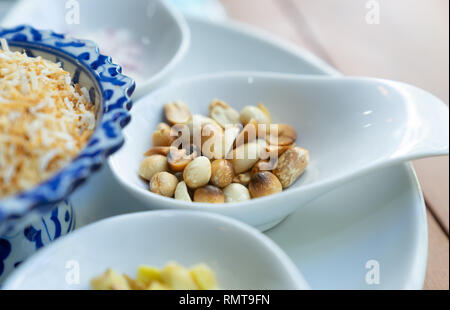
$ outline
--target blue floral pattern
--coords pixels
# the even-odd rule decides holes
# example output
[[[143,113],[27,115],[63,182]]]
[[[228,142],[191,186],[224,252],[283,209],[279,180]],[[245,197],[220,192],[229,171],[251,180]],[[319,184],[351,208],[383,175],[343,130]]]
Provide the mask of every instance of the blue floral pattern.
[[[5,267],[4,263],[8,257],[11,252],[11,245],[9,241],[5,239],[1,238],[0,239],[0,276],[2,275],[5,269]]]
[[[0,238],[0,285],[5,278],[29,256],[39,249],[74,230],[76,226],[75,221],[75,213],[72,205],[69,201],[65,200],[58,205],[54,207],[50,213],[34,221],[24,228],[19,228]]]
[[[71,163],[50,179],[27,191],[0,200],[0,235],[12,229],[18,224],[31,219],[38,214],[42,215],[50,211],[52,207],[67,198],[94,171],[99,169],[107,156],[118,150],[124,144],[124,138],[121,131],[130,121],[129,111],[132,106],[131,96],[135,88],[135,84],[132,79],[123,75],[120,66],[113,64],[111,58],[100,54],[98,48],[93,42],[78,40],[50,31],[41,31],[25,25],[10,29],[0,28],[0,37],[6,39],[13,50],[25,50],[29,55],[38,56],[60,63],[72,75],[72,79],[88,89],[92,101],[96,103],[99,108],[96,130],[83,150]]]

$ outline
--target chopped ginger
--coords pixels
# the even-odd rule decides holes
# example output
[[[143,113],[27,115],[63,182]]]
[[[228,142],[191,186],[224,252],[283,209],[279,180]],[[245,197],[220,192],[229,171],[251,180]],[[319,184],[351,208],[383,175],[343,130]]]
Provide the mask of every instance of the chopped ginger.
[[[196,285],[188,270],[182,266],[172,262],[167,264],[162,271],[162,275],[164,282],[170,287],[175,290],[195,290],[200,289]]]
[[[113,270],[112,269],[108,269],[104,274],[98,277],[91,280],[91,285],[93,289],[98,290],[130,290],[130,286],[128,284],[127,280],[122,276],[117,273]]]
[[[148,266],[140,266],[138,269],[137,276],[137,280],[145,284],[146,285],[150,285],[151,282],[156,281],[162,281],[162,277],[161,272],[160,270],[154,267]]]
[[[198,264],[191,268],[190,271],[191,276],[198,287],[199,289],[203,290],[207,290],[211,288],[215,287],[216,283],[214,272],[206,265],[204,264]]]
[[[159,282],[152,282],[148,288],[146,289],[149,290],[169,290],[169,287]]]
[[[199,264],[189,269],[182,266],[174,262],[169,262],[162,270],[151,266],[139,266],[137,274],[137,278],[133,279],[126,275],[120,276],[114,270],[109,269],[102,275],[91,280],[91,285],[94,290],[117,290],[121,289],[136,290],[208,290],[217,289],[216,281],[214,273],[211,268],[204,264]]]

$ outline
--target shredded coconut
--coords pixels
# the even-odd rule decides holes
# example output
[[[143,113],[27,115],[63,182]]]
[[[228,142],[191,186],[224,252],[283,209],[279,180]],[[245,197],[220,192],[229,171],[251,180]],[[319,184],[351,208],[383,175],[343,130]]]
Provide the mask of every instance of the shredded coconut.
[[[39,57],[34,58],[22,53],[10,51],[6,40],[0,38],[0,191],[0,197],[11,195],[30,188],[50,177],[68,163],[79,153],[90,137],[95,127],[95,106],[90,101],[88,90],[77,85],[72,85],[70,74],[62,69],[60,65],[43,59]]]

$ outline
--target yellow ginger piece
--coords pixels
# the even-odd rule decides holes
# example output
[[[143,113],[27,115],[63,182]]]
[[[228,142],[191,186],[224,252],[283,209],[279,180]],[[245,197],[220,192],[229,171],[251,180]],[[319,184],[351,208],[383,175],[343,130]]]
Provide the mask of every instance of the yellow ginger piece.
[[[167,286],[157,281],[154,282],[153,281],[147,289],[148,290],[167,290],[171,289]]]
[[[130,287],[126,279],[111,269],[107,269],[105,273],[91,280],[91,285],[94,290],[130,290]]]
[[[151,282],[157,281],[161,282],[163,280],[162,277],[160,269],[150,266],[143,265],[138,268],[137,275],[137,281],[138,281],[142,283],[146,286],[148,286],[153,283]]]
[[[188,269],[174,262],[171,262],[166,265],[162,271],[162,275],[164,283],[168,285],[171,289],[176,290],[197,290],[199,289],[192,278],[190,273]]]
[[[206,290],[217,289],[216,279],[213,270],[205,264],[198,264],[188,269],[174,262],[169,262],[162,270],[151,266],[143,265],[139,266],[136,279],[131,278],[125,274],[121,276],[111,269],[109,269],[102,275],[91,280],[91,285],[93,289],[98,290]]]
[[[143,290],[147,289],[147,286],[140,281],[133,279],[127,275],[125,274],[123,274],[123,276],[127,282],[130,288],[130,290]]]
[[[200,264],[193,266],[190,270],[190,272],[191,276],[196,284],[200,290],[211,290],[216,289],[216,279],[213,271],[205,264]]]

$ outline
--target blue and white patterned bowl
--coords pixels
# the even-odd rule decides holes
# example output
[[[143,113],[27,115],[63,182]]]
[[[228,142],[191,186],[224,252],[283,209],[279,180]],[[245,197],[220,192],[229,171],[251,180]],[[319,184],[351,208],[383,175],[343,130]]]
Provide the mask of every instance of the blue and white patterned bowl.
[[[0,286],[12,270],[16,268],[27,258],[35,252],[55,240],[73,231],[76,226],[76,219],[73,207],[69,201],[65,200],[57,205],[50,213],[42,217],[38,220],[27,224],[26,228],[16,229],[11,231],[7,234],[0,237]]]
[[[129,111],[132,105],[131,96],[135,88],[135,82],[121,73],[121,67],[112,63],[111,58],[100,54],[97,46],[91,41],[78,40],[50,31],[42,31],[23,25],[10,29],[0,28],[0,38],[5,38],[8,42],[11,50],[25,51],[30,56],[39,56],[54,62],[60,62],[63,68],[71,74],[73,81],[88,89],[91,99],[98,107],[96,128],[88,143],[78,156],[68,165],[48,180],[27,191],[0,200],[0,236],[7,235],[13,235],[28,224],[47,220],[52,218],[51,211],[60,204],[62,209],[67,207],[66,201],[72,192],[88,178],[90,174],[101,167],[107,157],[119,149],[124,143],[122,128],[128,124],[130,120]],[[5,255],[0,244],[0,265]],[[63,231],[68,231],[68,227],[62,227]],[[44,219],[40,220],[43,215]]]

